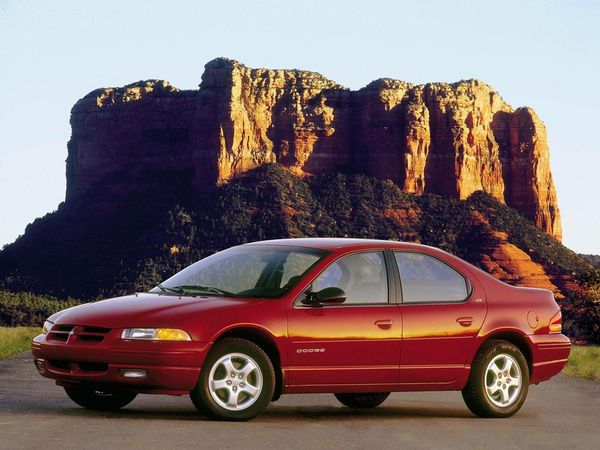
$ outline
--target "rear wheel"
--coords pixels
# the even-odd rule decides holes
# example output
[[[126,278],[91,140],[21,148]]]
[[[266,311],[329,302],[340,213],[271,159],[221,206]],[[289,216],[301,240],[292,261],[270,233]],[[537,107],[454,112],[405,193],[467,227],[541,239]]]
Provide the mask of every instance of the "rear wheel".
[[[378,406],[386,400],[390,394],[389,392],[382,392],[380,393],[338,393],[334,394],[337,400],[344,405],[351,408],[373,408]]]
[[[520,350],[514,345],[506,341],[495,340],[484,344],[473,361],[468,382],[462,393],[465,403],[472,412],[481,417],[492,417],[499,418],[512,416],[521,408],[527,396],[529,383],[529,372],[527,362]]]
[[[84,408],[96,410],[111,411],[117,410],[125,406],[135,399],[136,393],[125,391],[110,391],[84,387],[64,387],[65,391],[71,400]]]
[[[248,420],[260,414],[268,405],[273,395],[275,384],[275,374],[273,366],[268,356],[259,346],[247,340],[238,338],[226,338],[221,341],[217,342],[205,360],[198,382],[195,388],[190,394],[192,401],[199,411],[211,418],[223,420]]]

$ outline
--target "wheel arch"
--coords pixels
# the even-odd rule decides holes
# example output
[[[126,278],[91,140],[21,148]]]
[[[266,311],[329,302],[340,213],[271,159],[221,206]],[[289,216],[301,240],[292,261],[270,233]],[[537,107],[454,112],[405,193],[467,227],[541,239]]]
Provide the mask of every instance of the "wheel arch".
[[[213,344],[225,338],[229,338],[233,337],[238,338],[245,339],[252,342],[262,348],[272,362],[276,378],[274,391],[272,401],[278,400],[283,392],[284,384],[284,377],[282,368],[281,353],[275,341],[275,337],[267,331],[263,329],[249,325],[244,325],[231,328],[224,330],[213,339]]]
[[[511,343],[519,349],[525,358],[527,362],[529,374],[531,376],[533,369],[533,359],[532,350],[526,336],[518,330],[514,329],[504,329],[495,331],[487,335],[481,340],[472,356],[471,362],[483,345],[492,340],[503,340]]]

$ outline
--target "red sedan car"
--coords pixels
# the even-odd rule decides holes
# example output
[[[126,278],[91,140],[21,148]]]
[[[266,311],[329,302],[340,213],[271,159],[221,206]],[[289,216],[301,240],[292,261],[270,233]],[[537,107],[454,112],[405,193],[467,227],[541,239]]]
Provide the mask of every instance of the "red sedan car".
[[[285,239],[246,244],[222,251],[191,265],[148,292],[87,304],[64,310],[50,317],[31,345],[35,364],[41,375],[54,379],[74,402],[89,409],[118,409],[130,403],[138,393],[189,395],[200,412],[217,419],[246,420],[256,416],[283,393],[333,393],[342,404],[356,408],[368,408],[380,405],[391,392],[453,390],[461,391],[468,408],[479,417],[508,417],[517,412],[525,401],[529,384],[544,381],[559,373],[567,362],[571,341],[561,333],[561,312],[550,290],[511,287],[449,253],[427,246],[399,242],[352,239]]]

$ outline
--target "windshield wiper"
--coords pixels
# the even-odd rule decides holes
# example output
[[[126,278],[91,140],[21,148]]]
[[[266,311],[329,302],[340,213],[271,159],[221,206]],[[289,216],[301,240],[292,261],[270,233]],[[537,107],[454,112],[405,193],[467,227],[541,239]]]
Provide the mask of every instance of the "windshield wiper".
[[[224,296],[236,296],[232,293],[215,287],[208,286],[196,285],[183,285],[170,288],[165,288],[181,294],[189,293],[190,294],[197,293],[212,294]]]
[[[162,286],[162,284],[160,283],[156,286],[163,292],[173,292],[179,294],[181,294],[181,292],[175,289]]]

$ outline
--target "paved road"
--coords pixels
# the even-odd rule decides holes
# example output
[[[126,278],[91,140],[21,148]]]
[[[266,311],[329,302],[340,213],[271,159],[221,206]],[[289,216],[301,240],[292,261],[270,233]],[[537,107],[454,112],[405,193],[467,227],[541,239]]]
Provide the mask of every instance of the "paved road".
[[[493,449],[600,448],[600,383],[570,379],[561,375],[550,382],[532,387],[524,408],[511,419],[479,419],[472,415],[463,404],[460,393],[421,393],[393,394],[381,407],[364,412],[341,407],[331,395],[289,395],[272,404],[263,415],[252,421],[244,423],[211,422],[198,415],[188,397],[140,396],[125,409],[117,413],[102,413],[85,410],[71,403],[62,390],[51,381],[38,376],[27,353],[0,363],[0,448],[55,449],[119,448],[168,449],[176,448],[243,449],[263,448],[268,449],[319,448],[336,449],[422,448]]]

